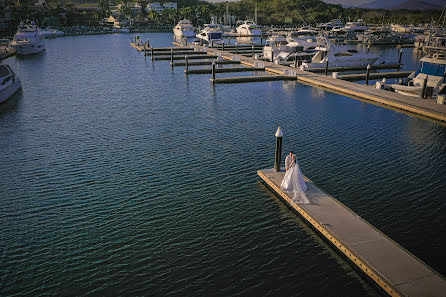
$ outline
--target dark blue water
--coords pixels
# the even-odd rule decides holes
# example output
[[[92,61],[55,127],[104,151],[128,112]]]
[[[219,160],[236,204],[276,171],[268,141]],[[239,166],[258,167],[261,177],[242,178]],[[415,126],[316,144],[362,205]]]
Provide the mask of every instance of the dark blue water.
[[[152,63],[129,46],[130,35],[105,35],[61,38],[47,41],[47,51],[39,56],[6,59],[22,81],[23,91],[0,107],[0,196],[0,295],[109,295],[194,296],[201,295],[240,296],[377,296],[375,289],[296,215],[258,180],[256,170],[273,166],[275,130],[279,124],[284,128],[284,151],[295,150],[305,174],[321,187],[442,274],[446,274],[444,249],[446,245],[443,233],[446,227],[446,128],[429,121],[293,82],[260,83],[212,86],[207,75],[185,76],[182,68],[171,70],[168,61]],[[154,46],[170,46],[172,34],[147,34]]]

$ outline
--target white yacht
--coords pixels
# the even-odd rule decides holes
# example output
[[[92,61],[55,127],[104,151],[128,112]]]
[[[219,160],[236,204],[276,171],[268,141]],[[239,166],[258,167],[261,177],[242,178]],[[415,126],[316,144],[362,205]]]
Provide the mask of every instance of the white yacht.
[[[339,19],[332,19],[330,22],[322,24],[321,23],[318,27],[325,30],[332,30],[334,28],[343,27],[343,22]]]
[[[279,64],[284,64],[285,62],[297,60],[299,65],[303,62],[310,62],[312,58],[316,53],[316,51],[309,49],[309,45],[304,43],[307,41],[302,40],[302,44],[295,40],[288,42],[284,37],[280,36],[271,36],[266,40],[266,44],[263,49],[263,54],[264,58]]]
[[[50,27],[48,27],[44,29],[39,29],[39,30],[44,37],[45,39],[50,38],[61,37],[65,35],[65,33],[64,32],[57,29]]]
[[[195,36],[194,28],[192,24],[189,20],[185,19],[181,20],[180,20],[178,24],[174,27],[173,31],[175,36],[179,38],[194,38]]]
[[[363,66],[364,68],[369,64],[373,64],[379,57],[375,55],[353,49],[348,46],[338,46],[332,43],[328,38],[324,37],[317,37],[318,46],[314,49],[319,51],[313,58],[311,62],[302,64],[304,68],[309,69],[317,68],[321,68],[325,67],[328,59],[328,63],[329,67],[342,67]]]
[[[12,70],[9,66],[10,65],[0,64],[0,103],[4,102],[5,101],[15,94],[21,87],[21,83],[19,78],[15,76],[14,72]]]
[[[239,26],[238,26],[236,30],[237,34],[241,35],[256,36],[262,35],[262,31],[259,25],[255,24],[252,20],[248,20],[244,22]]]
[[[351,32],[362,33],[370,28],[364,24],[362,20],[359,20],[355,22],[347,22],[344,27],[344,30],[348,32]]]
[[[271,36],[266,40],[265,45],[263,48],[263,57],[269,60],[269,61],[273,61],[276,56],[282,51],[282,49],[288,42],[285,37],[278,35],[274,35],[272,36]]]
[[[398,93],[417,97],[421,97],[424,85],[425,78],[427,83],[426,85],[427,97],[435,97],[439,94],[446,94],[446,50],[442,53],[435,53],[435,54],[426,56],[420,59],[421,64],[420,68],[409,76],[407,81],[403,84],[392,84],[391,87]]]
[[[308,36],[304,35],[304,36],[297,34],[293,34],[297,32],[292,31],[287,35],[286,40],[290,43],[298,43],[296,44],[302,46],[304,51],[309,50],[314,50],[318,45],[315,36]]]
[[[197,38],[202,40],[205,42],[203,43],[212,44],[220,44],[224,43],[223,36],[223,32],[220,26],[216,24],[206,24],[203,30],[201,30],[199,34],[196,35]]]
[[[18,55],[24,55],[35,54],[41,52],[45,49],[45,43],[43,35],[40,32],[34,22],[28,21],[22,21],[18,27],[18,30],[13,39],[11,43],[11,47],[15,49]]]

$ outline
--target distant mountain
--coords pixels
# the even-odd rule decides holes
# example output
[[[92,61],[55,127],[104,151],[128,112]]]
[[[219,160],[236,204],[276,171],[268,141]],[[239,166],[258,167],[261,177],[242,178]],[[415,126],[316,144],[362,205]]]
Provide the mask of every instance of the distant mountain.
[[[332,4],[340,4],[344,7],[355,7],[377,9],[400,9],[419,10],[438,9],[442,9],[446,3],[446,0],[324,0],[324,2]]]
[[[395,0],[391,1],[387,0],[374,0],[374,1],[357,6],[362,8],[383,9],[398,9],[419,10],[442,9],[440,2],[442,1],[437,1],[433,2],[428,0]]]

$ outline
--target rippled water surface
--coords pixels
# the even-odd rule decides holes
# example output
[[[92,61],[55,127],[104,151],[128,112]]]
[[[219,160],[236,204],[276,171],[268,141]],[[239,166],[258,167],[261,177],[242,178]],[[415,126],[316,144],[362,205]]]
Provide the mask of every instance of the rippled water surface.
[[[378,291],[258,180],[256,170],[273,166],[274,134],[278,124],[284,128],[284,151],[295,150],[305,174],[321,187],[442,274],[446,274],[445,240],[446,218],[446,126],[293,82],[256,83],[212,86],[207,75],[185,76],[181,68],[171,70],[168,61],[153,63],[129,47],[130,35],[100,35],[47,40],[47,51],[39,56],[6,59],[22,81],[23,91],[0,107],[0,196],[0,295],[94,295],[211,296],[376,296]],[[171,45],[171,34],[142,34],[156,46]],[[415,65],[414,53],[405,49],[404,60]],[[389,55],[397,56],[397,50],[391,49]]]

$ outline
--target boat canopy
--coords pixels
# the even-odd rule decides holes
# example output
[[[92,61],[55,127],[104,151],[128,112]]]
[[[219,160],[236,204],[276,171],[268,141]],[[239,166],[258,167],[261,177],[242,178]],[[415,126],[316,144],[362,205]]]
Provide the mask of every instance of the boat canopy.
[[[420,74],[419,73],[436,76],[444,77],[445,75],[446,68],[446,64],[442,64],[426,62],[423,62],[422,66],[421,67],[417,72],[416,75]]]

